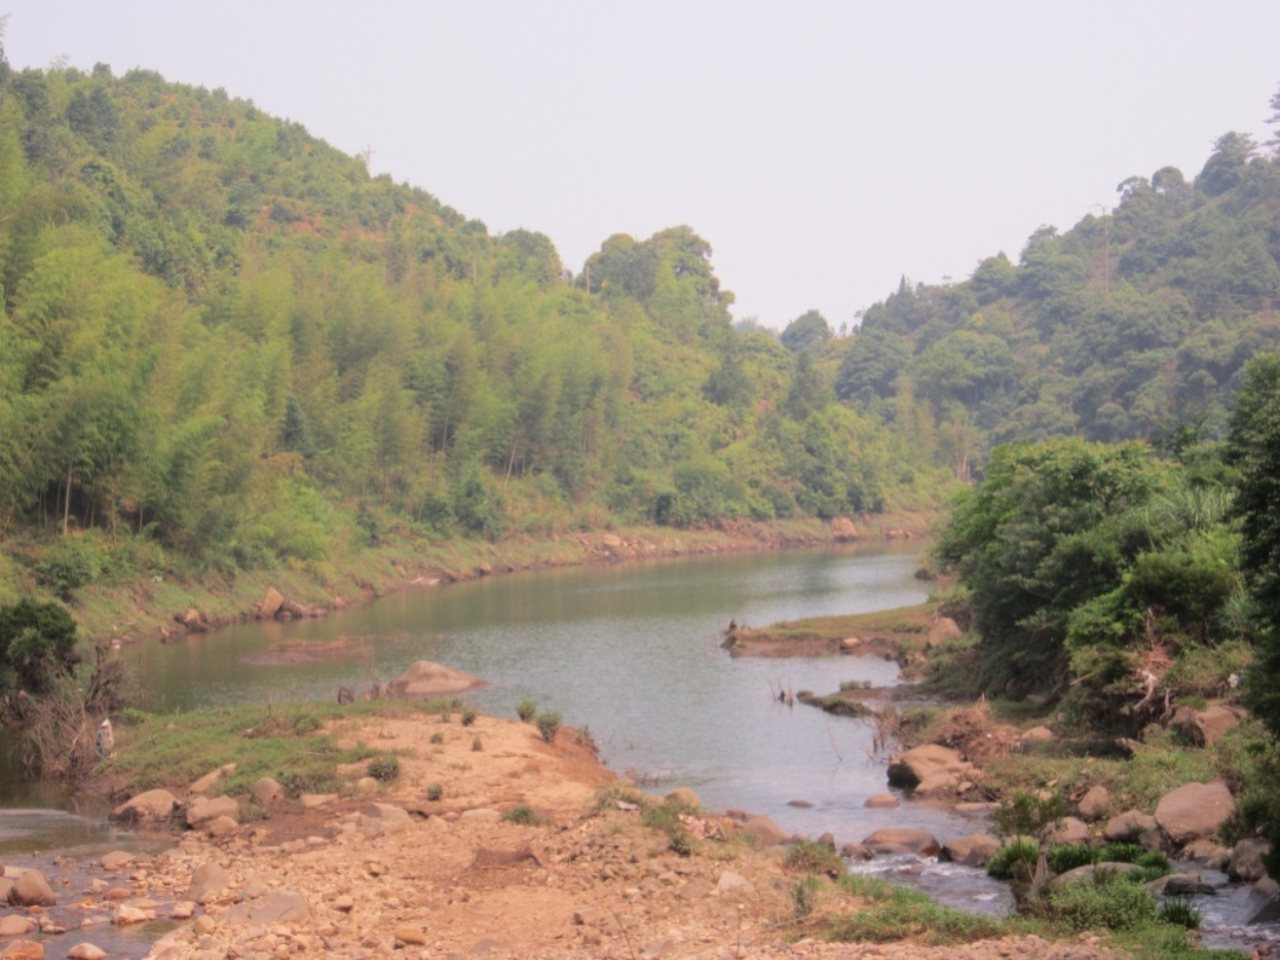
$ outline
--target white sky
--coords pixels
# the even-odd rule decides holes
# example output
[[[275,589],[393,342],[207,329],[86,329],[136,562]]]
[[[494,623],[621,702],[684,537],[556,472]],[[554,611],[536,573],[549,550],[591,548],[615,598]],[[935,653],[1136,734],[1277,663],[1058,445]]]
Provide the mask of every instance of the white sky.
[[[1173,163],[1190,178],[1200,170],[1217,136],[1234,128],[1266,139],[1267,102],[1280,85],[1280,3],[1275,0],[972,0],[833,2],[534,0],[370,0],[342,3],[320,0],[0,0],[10,64],[43,67],[61,55],[81,69],[105,61],[118,75],[135,66],[157,70],[169,80],[225,89],[351,153],[373,149],[372,170],[421,187],[497,232],[522,227],[547,233],[574,272],[608,235],[621,231],[640,237],[685,222],[713,244],[715,271],[738,298],[733,313],[779,327],[814,306],[836,327],[894,289],[901,274],[924,281],[966,277],[983,257],[1004,248],[1015,260],[1027,236],[1045,222],[1066,228],[1100,204],[1111,207],[1120,181]]]

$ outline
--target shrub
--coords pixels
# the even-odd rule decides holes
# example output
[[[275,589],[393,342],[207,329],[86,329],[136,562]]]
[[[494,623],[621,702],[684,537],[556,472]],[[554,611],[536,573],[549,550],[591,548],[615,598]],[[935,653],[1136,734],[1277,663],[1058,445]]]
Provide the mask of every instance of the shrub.
[[[1182,927],[1188,930],[1200,930],[1202,919],[1202,913],[1189,898],[1179,897],[1171,897],[1161,904],[1158,911],[1158,918],[1161,922]]]
[[[543,740],[549,744],[553,742],[561,724],[561,715],[555,711],[547,711],[539,714],[536,719],[536,726]]]
[[[461,712],[461,722],[463,726],[469,726],[473,725],[477,717],[477,712],[474,708],[468,707]]]
[[[799,920],[808,917],[813,911],[821,885],[819,879],[812,875],[807,875],[796,882],[791,891],[792,908],[794,917]]]
[[[482,752],[484,748],[482,740],[480,736],[476,734],[473,738],[471,748],[472,752]]]
[[[533,721],[537,711],[537,705],[535,701],[531,699],[524,699],[519,702],[516,707],[516,712],[518,717],[522,722],[529,723]]]
[[[835,879],[844,874],[845,870],[843,861],[836,852],[824,844],[808,839],[804,839],[788,846],[784,859],[784,864],[787,869],[812,874],[823,874]]]
[[[309,713],[301,713],[294,719],[293,726],[294,733],[303,736],[321,729],[322,725],[321,721],[315,714]]]
[[[1115,878],[1101,875],[1093,882],[1078,882],[1055,887],[1048,897],[1047,908],[1052,917],[1078,931],[1093,929],[1126,930],[1154,922],[1157,916],[1155,899],[1147,890],[1132,884],[1120,882]]]
[[[437,782],[433,782],[426,787],[426,800],[433,802],[438,801],[442,798],[443,792],[443,788],[441,784]]]
[[[438,731],[433,733],[430,738],[430,743],[434,745],[439,745],[444,743],[444,734]]]
[[[1032,840],[1025,838],[1017,838],[999,849],[988,861],[987,868],[988,875],[996,879],[1009,880],[1021,873],[1029,876],[1034,869],[1039,853],[1038,845]]]
[[[505,812],[502,816],[501,820],[520,825],[536,826],[543,824],[543,818],[531,807],[526,804],[520,804]]]
[[[398,778],[400,774],[400,766],[398,758],[393,755],[379,755],[370,760],[367,767],[368,775],[381,782],[390,782]]]
[[[1123,842],[1109,842],[1098,848],[1096,860],[1100,862],[1113,862],[1140,863],[1140,858],[1149,852],[1139,844]],[[1156,854],[1163,861],[1163,865],[1167,867],[1169,861],[1161,854]],[[1140,865],[1153,865],[1148,863]]]
[[[1093,848],[1083,844],[1057,844],[1049,847],[1046,853],[1047,862],[1051,870],[1058,875],[1075,868],[1095,862],[1095,852]],[[1110,858],[1100,857],[1105,860]]]
[[[92,538],[63,536],[36,567],[37,577],[41,583],[49,587],[65,602],[71,602],[79,588],[96,580],[102,572],[105,562],[103,552]]]

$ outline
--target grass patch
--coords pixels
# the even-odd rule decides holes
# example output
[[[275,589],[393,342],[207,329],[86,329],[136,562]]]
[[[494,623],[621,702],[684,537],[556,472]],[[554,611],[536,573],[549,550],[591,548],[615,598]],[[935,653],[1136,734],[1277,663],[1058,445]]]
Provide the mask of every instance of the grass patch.
[[[378,756],[368,748],[339,749],[333,738],[320,729],[325,722],[356,716],[402,716],[422,712],[425,705],[371,701],[339,706],[313,703],[289,705],[219,707],[172,715],[150,715],[145,722],[122,724],[116,728],[117,755],[101,767],[102,773],[120,777],[131,794],[158,787],[184,788],[199,777],[227,763],[236,763],[237,769],[222,785],[227,794],[248,794],[254,781],[268,775],[280,782],[292,796],[302,792],[333,792],[341,784],[336,772],[339,765],[374,759]]]
[[[1049,918],[1076,931],[1095,930],[1129,930],[1155,923],[1157,919],[1157,908],[1155,898],[1143,888],[1100,873],[1093,882],[1070,883],[1053,887],[1043,908]]]
[[[544,823],[543,817],[535,810],[527,804],[520,804],[506,811],[501,817],[503,821],[525,826],[538,826]]]
[[[1018,838],[1001,847],[988,861],[987,868],[988,875],[996,879],[1011,880],[1020,875],[1030,876],[1035,867],[1039,852],[1039,845],[1029,838]]]
[[[398,757],[390,754],[383,754],[372,758],[368,763],[367,772],[369,776],[383,783],[388,783],[396,780],[400,776],[401,770]]]
[[[807,874],[821,874],[835,879],[845,874],[844,862],[836,852],[824,844],[809,839],[805,839],[791,844],[787,847],[783,862],[786,869]]]
[[[925,945],[947,945],[1000,937],[1010,932],[1010,924],[992,917],[966,913],[941,906],[922,893],[875,878],[849,874],[838,881],[839,888],[849,895],[865,902],[860,909],[831,918],[826,935],[836,941],[882,943],[906,940]]]

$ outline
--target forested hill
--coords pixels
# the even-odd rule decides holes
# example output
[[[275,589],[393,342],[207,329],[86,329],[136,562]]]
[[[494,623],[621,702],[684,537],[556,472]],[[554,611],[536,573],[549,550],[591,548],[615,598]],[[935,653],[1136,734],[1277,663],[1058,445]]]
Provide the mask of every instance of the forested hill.
[[[523,229],[497,236],[423,191],[369,175],[363,163],[225,93],[171,84],[149,71],[12,70],[0,64],[0,538],[43,570],[40,545],[77,531],[116,542],[129,531],[204,569],[322,561],[335,537],[374,539],[392,523],[429,536],[547,534],[617,521],[691,525],[726,517],[830,516],[877,509],[886,495],[915,496],[901,475],[911,451],[876,419],[837,402],[827,377],[811,375],[811,355],[763,331],[735,334],[706,242],[685,226],[642,240],[610,237],[580,276],[568,274],[547,237]],[[14,593],[22,574],[0,557],[0,593]],[[64,582],[93,576],[88,561],[65,575]]]
[[[984,260],[966,282],[943,286],[912,286],[904,280],[897,292],[865,312],[860,332],[843,358],[836,383],[839,396],[892,416],[895,407],[948,437],[958,472],[999,442],[1074,434],[1105,441],[1135,438],[1176,440],[1190,429],[1209,437],[1219,436],[1247,359],[1280,343],[1280,154],[1263,154],[1248,136],[1231,132],[1220,138],[1204,167],[1191,181],[1172,166],[1122,181],[1114,211],[1086,217],[1063,235],[1048,226],[1031,235],[1016,265],[1002,253]],[[1280,122],[1280,93],[1271,103]]]

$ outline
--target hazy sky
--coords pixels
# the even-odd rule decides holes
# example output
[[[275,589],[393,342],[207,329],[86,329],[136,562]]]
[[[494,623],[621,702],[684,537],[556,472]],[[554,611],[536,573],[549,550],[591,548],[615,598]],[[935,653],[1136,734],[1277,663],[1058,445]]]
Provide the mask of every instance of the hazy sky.
[[[1219,135],[1234,128],[1266,139],[1267,102],[1280,86],[1280,2],[1273,0],[818,2],[814,0],[616,3],[551,0],[332,3],[327,0],[0,0],[12,66],[46,66],[58,56],[84,69],[105,61],[118,74],[140,65],[173,80],[225,90],[294,121],[346,152],[372,149],[372,170],[421,187],[497,232],[522,227],[546,232],[574,272],[608,235],[621,231],[640,237],[686,222],[712,243],[717,274],[738,297],[733,313],[779,327],[814,306],[837,327],[895,288],[901,274],[924,281],[966,277],[982,257],[1004,248],[1015,259],[1029,233],[1045,222],[1066,228],[1088,212],[1113,205],[1118,182],[1172,163],[1193,177]]]

